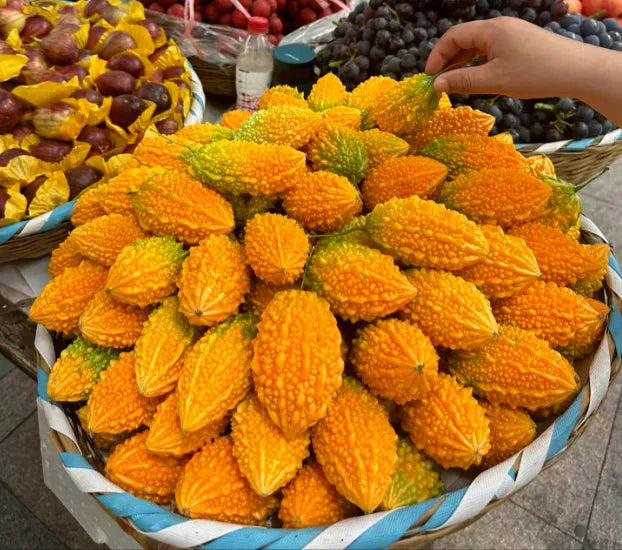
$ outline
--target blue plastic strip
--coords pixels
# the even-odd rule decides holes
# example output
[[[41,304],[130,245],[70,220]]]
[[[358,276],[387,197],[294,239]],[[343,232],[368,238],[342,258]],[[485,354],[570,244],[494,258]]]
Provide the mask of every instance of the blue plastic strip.
[[[94,469],[86,460],[82,455],[76,453],[66,452],[60,452],[60,457],[65,467],[70,468]]]
[[[579,140],[573,141],[563,148],[562,151],[574,152],[583,150],[590,146],[590,145],[596,141],[596,138],[587,138]]]
[[[37,388],[38,396],[44,400],[50,403],[50,399],[47,392],[47,386],[49,375],[43,371],[39,366],[37,372]]]
[[[293,530],[288,534],[284,536],[267,546],[265,550],[288,550],[300,548],[304,548],[309,543],[325,529],[325,527],[312,527],[310,528],[306,528]]]
[[[21,222],[17,222],[7,226],[0,228],[0,244],[3,244],[13,237],[13,236],[25,226],[27,222],[22,220]]]
[[[583,388],[571,405],[553,424],[553,432],[550,444],[546,458],[546,461],[550,460],[564,448],[572,431],[576,425],[580,416],[582,402],[587,389]]]
[[[51,211],[48,219],[45,223],[41,228],[39,232],[44,232],[49,230],[54,229],[66,221],[70,219],[75,204],[75,200],[66,203],[58,207]]]
[[[113,493],[95,496],[110,512],[119,517],[129,517],[135,524],[140,529],[145,532],[156,532],[171,526],[188,521],[188,519],[161,508],[158,504],[136,497],[128,493]]]
[[[291,530],[283,529],[274,529],[262,527],[243,527],[240,529],[222,536],[200,547],[201,549],[218,550],[229,550],[233,549],[240,550],[257,550],[279,539],[283,536],[291,532]]]
[[[622,358],[622,315],[616,304],[612,302],[608,328],[613,340],[616,350],[616,354],[618,358]]]
[[[429,520],[422,527],[422,532],[439,527],[445,523],[451,516],[457,508],[467,490],[466,486],[465,488],[447,493],[438,498],[445,497],[445,500],[433,514]]]
[[[617,260],[612,253],[611,255],[610,253],[608,265],[619,275],[622,277],[622,271],[619,264]]]

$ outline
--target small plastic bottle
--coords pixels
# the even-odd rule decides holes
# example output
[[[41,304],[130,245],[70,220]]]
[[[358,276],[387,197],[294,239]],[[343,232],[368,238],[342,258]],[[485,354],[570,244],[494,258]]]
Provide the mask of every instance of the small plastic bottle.
[[[259,100],[265,90],[269,88],[271,83],[273,67],[272,46],[268,39],[268,19],[263,17],[251,17],[248,22],[248,34],[243,48],[237,59],[236,66],[236,76],[237,108],[242,110],[257,111]]]

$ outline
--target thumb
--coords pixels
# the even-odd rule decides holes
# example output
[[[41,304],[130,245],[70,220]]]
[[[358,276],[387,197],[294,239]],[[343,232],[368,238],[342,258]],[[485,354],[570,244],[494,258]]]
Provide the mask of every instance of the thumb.
[[[479,66],[462,68],[452,70],[437,77],[434,85],[436,92],[444,92],[454,94],[481,94],[494,93],[495,82],[491,77],[491,71],[484,65]]]

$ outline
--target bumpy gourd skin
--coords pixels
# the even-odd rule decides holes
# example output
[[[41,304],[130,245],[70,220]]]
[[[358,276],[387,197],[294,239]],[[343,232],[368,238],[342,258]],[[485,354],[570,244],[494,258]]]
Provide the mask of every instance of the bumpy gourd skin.
[[[284,285],[296,281],[302,273],[306,263],[310,248],[309,240],[306,234],[296,221],[283,215],[271,213],[257,215],[247,223],[245,232],[244,247],[247,260],[256,276],[268,283],[278,285]]]
[[[404,506],[410,506],[438,496],[444,492],[444,485],[440,478],[438,466],[431,460],[417,450],[413,444],[406,438],[399,438],[397,445],[397,459],[395,471],[391,484],[380,505],[380,509],[389,510]]]
[[[268,89],[264,92],[259,101],[259,109],[266,109],[270,107],[285,105],[291,105],[299,107],[307,108],[308,106],[303,94],[295,88],[287,85],[280,85]],[[223,125],[225,118],[223,114]]]
[[[418,325],[431,340],[434,345],[455,349],[476,349],[492,339],[498,329],[490,303],[474,284],[468,282],[448,272],[421,269],[407,271],[406,276],[416,290],[415,298],[400,311],[401,318]]]
[[[326,525],[330,525],[348,517],[356,516],[359,512],[355,506],[342,496],[338,492],[334,486],[328,482],[320,466],[313,460],[303,466],[295,477],[282,491],[282,496],[278,516],[286,529],[293,529]]]
[[[563,232],[567,232],[578,224],[580,215],[582,211],[582,205],[575,186],[561,179],[553,177],[544,177],[543,180],[551,187],[552,195],[545,207],[543,214],[536,220],[543,224],[558,228]]]
[[[257,278],[253,278],[251,285],[251,290],[247,300],[253,314],[259,317],[263,312],[267,306],[277,293],[286,290],[291,290],[299,287],[299,285],[295,283],[284,285],[271,285]]]
[[[106,192],[107,184],[101,184],[96,187],[90,188],[84,191],[76,200],[71,216],[71,223],[76,227],[96,218],[106,214],[103,205],[103,201]]]
[[[288,215],[298,221],[307,230],[327,232],[338,230],[362,211],[362,200],[358,191],[347,178],[327,171],[321,171],[303,173],[297,180],[294,187],[285,193],[283,205]]]
[[[409,143],[413,150],[417,151],[422,149],[437,138],[454,134],[487,136],[495,123],[495,118],[490,115],[466,106],[454,108],[442,109],[439,104],[439,109],[435,110],[429,120],[413,135],[407,138]]]
[[[105,451],[112,450],[116,445],[124,440],[128,438],[128,433],[123,432],[119,434],[106,434],[102,433],[98,434],[90,433],[89,434],[98,449]],[[88,416],[88,403],[79,409],[78,409],[76,413],[78,419],[83,430],[88,433],[87,414]]]
[[[319,421],[326,413],[327,406],[340,386],[344,364],[341,354],[341,335],[334,317],[330,311],[328,303],[312,292],[292,290],[278,293],[262,313],[254,346],[252,365],[253,380],[258,397],[272,420],[288,438],[297,437]]]
[[[150,135],[143,138],[134,151],[134,158],[143,165],[148,167],[159,166],[167,170],[173,170],[183,173],[189,171],[189,166],[181,157],[182,154],[191,150],[196,151],[202,146],[187,139],[177,136]]]
[[[450,181],[444,182],[439,191],[438,200],[451,209],[459,211],[475,222],[485,224],[494,224],[507,227],[532,220],[541,215],[551,195],[551,187],[529,173],[512,168],[487,168],[482,170],[461,175]]]
[[[269,195],[282,192],[294,185],[295,177],[306,168],[306,155],[286,145],[267,144],[238,141],[220,141],[202,147],[196,152],[187,151],[180,157],[191,166],[193,174],[203,183],[224,194],[234,194]]]
[[[358,381],[346,377],[340,390],[335,398],[329,405],[327,414],[318,424],[313,432],[312,441],[317,460],[322,467],[328,481],[334,485],[340,493],[366,513],[370,513],[378,507],[391,484],[397,458],[397,436],[391,425],[383,408],[378,402]]]
[[[298,149],[305,146],[323,123],[322,115],[307,108],[288,105],[271,107],[256,112],[240,126],[235,135],[235,140],[259,143],[271,143],[288,146]]]
[[[252,342],[256,332],[255,319],[249,315],[238,315],[208,331],[186,354],[177,387],[178,413],[183,432],[193,432],[221,419],[243,399],[251,387],[251,374]]]
[[[444,164],[448,167],[449,178],[453,178],[470,171],[477,171],[487,168],[503,168],[528,171],[530,167],[520,153],[516,151],[513,145],[504,143],[497,139],[483,136],[467,136],[456,134],[456,135],[441,137],[435,140],[421,150],[421,154],[432,158]]]
[[[389,315],[408,304],[415,296],[416,291],[396,265],[391,257],[376,250],[360,245],[343,242],[335,242],[319,247],[312,256],[309,264],[306,281],[309,287],[329,302],[333,311],[342,318],[351,321],[365,320],[370,321]]]
[[[482,260],[455,273],[467,281],[474,283],[487,298],[503,298],[517,294],[542,277],[537,260],[533,253],[522,238],[504,234],[503,230],[499,226],[485,225],[480,227],[489,245],[489,254]]]
[[[105,267],[84,259],[77,267],[68,267],[59,275],[47,283],[40,295],[34,301],[29,312],[30,318],[36,323],[42,324],[48,329],[70,335],[77,333],[79,319],[88,303],[96,293],[104,288],[108,271]]]
[[[316,81],[311,90],[308,96],[307,101],[309,108],[315,111],[322,111],[331,107],[347,104],[348,94],[346,89],[339,78],[334,73],[328,73]]]
[[[175,489],[176,506],[180,513],[191,518],[201,518],[233,523],[253,525],[263,525],[268,517],[278,507],[278,501],[274,496],[263,498],[255,493],[241,473],[233,453],[233,446],[228,436],[221,436],[213,442],[206,445],[192,457],[185,467]]]
[[[183,127],[174,134],[171,138],[174,142],[179,138],[192,141],[198,144],[203,145],[224,139],[233,139],[234,133],[228,128],[217,124],[205,123],[201,123]]]
[[[47,270],[51,278],[55,277],[59,275],[68,267],[77,267],[84,258],[79,253],[73,241],[70,237],[68,237],[62,242],[52,251]]]
[[[366,216],[360,215],[355,217],[343,226],[337,233],[332,236],[328,236],[317,239],[315,246],[317,250],[324,246],[335,243],[344,243],[357,244],[371,248],[374,246],[366,230]],[[362,229],[356,231],[354,229]]]
[[[165,400],[158,405],[154,417],[150,424],[146,443],[146,447],[149,451],[160,455],[180,457],[197,451],[206,444],[217,438],[225,429],[229,419],[225,417],[194,432],[182,432],[177,413],[177,397],[175,393],[171,393]]]
[[[503,461],[518,452],[532,442],[536,435],[536,425],[527,412],[520,409],[514,409],[499,405],[495,405],[485,402],[480,402],[486,411],[486,415],[489,420],[491,449],[486,455],[482,463],[484,467],[491,467]]]
[[[87,399],[96,383],[100,373],[108,367],[111,360],[118,359],[119,353],[115,350],[94,345],[83,338],[78,337],[62,351],[60,356],[54,364],[50,372],[47,385],[48,396],[55,401],[82,401]]]
[[[109,367],[101,373],[98,381],[89,398],[86,423],[90,433],[116,434],[137,429],[151,419],[160,400],[159,398],[148,398],[141,395],[136,384],[135,371],[134,352],[126,352],[121,354],[118,360],[111,361]]]
[[[292,480],[302,466],[303,460],[309,456],[310,437],[308,431],[294,438],[288,439],[272,420],[255,395],[248,395],[238,406],[232,417],[231,428],[231,437],[233,444],[233,453],[237,460],[240,470],[254,491],[264,497],[272,494]]]
[[[531,411],[559,404],[579,390],[579,379],[571,365],[557,352],[551,349],[547,342],[538,338],[531,332],[514,327],[501,325],[497,336],[479,350],[454,352],[448,357],[448,365],[450,370],[462,384],[473,386],[475,392],[486,397],[492,404],[505,404],[511,407],[523,407]]]
[[[361,126],[362,119],[360,110],[353,107],[342,105],[326,109],[323,113],[323,123],[327,125],[338,126],[345,126],[353,130],[359,131]]]
[[[143,307],[162,301],[176,290],[176,282],[180,274],[182,263],[187,254],[182,245],[169,237],[149,237],[144,239],[140,239],[122,249],[109,271],[106,283],[105,289],[115,300],[128,304]]]
[[[552,347],[565,346],[580,346],[595,341],[603,331],[609,310],[607,306],[600,301],[589,299],[575,293],[569,288],[560,287],[554,283],[540,281],[533,284],[520,294],[493,302],[493,311],[499,323],[512,325],[533,332],[540,338],[547,341]]]
[[[488,243],[480,229],[462,214],[448,210],[442,204],[412,196],[408,198],[392,199],[375,207],[367,216],[367,230],[373,242],[380,248],[406,265],[440,269],[457,270],[480,261],[489,253]]]
[[[308,157],[316,171],[321,170],[329,171],[347,178],[355,185],[363,179],[368,169],[368,160],[367,151],[363,143],[358,137],[359,133],[354,131],[347,127],[326,125],[317,134],[310,142],[308,148]]]
[[[156,174],[165,170],[164,168],[157,166],[138,166],[140,167],[124,170],[119,174],[108,180],[103,200],[103,207],[106,214],[116,213],[126,215],[130,215],[134,214],[133,201],[135,194],[143,183],[148,179]]]
[[[148,310],[122,303],[114,299],[106,291],[100,291],[88,303],[79,319],[78,327],[82,335],[93,343],[103,346],[117,348],[124,348],[134,346],[141,332],[143,324],[147,320]]]
[[[188,175],[170,171],[150,178],[142,183],[134,196],[133,207],[139,224],[145,229],[157,235],[172,236],[184,243],[193,245],[212,234],[229,234],[235,226],[232,207],[225,198],[211,189],[205,187],[198,181]]]
[[[279,198],[277,195],[268,196],[262,195],[255,196],[249,195],[228,195],[227,198],[232,207],[235,221],[238,226],[243,226],[257,214],[264,213],[274,209]]]
[[[393,86],[397,85],[397,81],[391,78],[380,76],[376,76],[370,78],[356,86],[348,96],[348,105],[358,108],[362,113],[362,121],[361,123],[362,129],[370,129],[375,127],[375,123],[370,112],[378,98]]]
[[[362,184],[362,192],[365,205],[369,210],[373,209],[379,204],[394,198],[405,198],[415,195],[424,199],[432,198],[435,194],[438,187],[447,177],[447,170],[445,166],[435,160],[420,156],[407,156],[396,158],[387,158],[368,174]]]
[[[221,121],[222,126],[229,129],[233,130],[235,132],[242,124],[246,120],[251,116],[252,112],[235,109],[223,114]]]
[[[424,74],[419,74],[403,80],[396,85],[392,86],[384,93],[379,95],[371,108],[371,114],[378,127],[382,130],[400,135],[413,134],[430,119],[434,111],[438,106],[441,95],[434,88],[434,77]]]
[[[138,239],[145,238],[149,234],[140,227],[133,216],[126,216],[119,214],[109,214],[97,218],[77,227],[72,233],[72,237],[77,249],[81,255],[91,260],[106,266],[112,265],[120,251],[127,245],[132,243]]]
[[[179,301],[175,295],[164,300],[160,306],[151,313],[145,323],[135,346],[136,378],[140,393],[149,397],[163,395],[174,389],[181,373],[184,355],[194,341],[196,334],[196,329],[191,326],[183,314],[178,311]]]
[[[582,279],[599,272],[601,265],[594,258],[590,250],[591,245],[584,245],[580,244],[556,228],[534,222],[518,226],[510,229],[509,233],[524,239],[528,247],[533,251],[542,273],[543,280],[554,282],[561,286],[574,285],[578,279]]]
[[[399,404],[404,404],[409,401],[423,398],[430,390],[438,369],[438,356],[429,338],[416,326],[408,322],[395,319],[386,319],[366,326],[359,330],[353,344],[351,360],[359,377],[374,392]]]
[[[447,469],[457,467],[465,470],[474,465],[479,465],[490,448],[489,423],[484,410],[473,396],[471,388],[465,388],[459,385],[455,378],[445,374],[439,374],[434,388],[424,400],[410,403],[403,407],[401,411],[402,426],[418,449]]]
[[[193,325],[214,326],[231,315],[237,313],[239,305],[244,301],[244,295],[250,291],[250,271],[246,264],[243,247],[234,239],[222,235],[220,236],[211,236],[201,242],[198,246],[191,248],[190,253],[182,265],[181,275],[178,280],[180,310]]]
[[[144,498],[160,504],[165,504],[171,501],[174,495],[175,486],[183,470],[183,463],[179,458],[159,456],[148,451],[146,447],[149,432],[145,431],[135,435],[119,444],[110,455],[106,463],[105,472],[107,478],[125,490],[140,498]]]
[[[367,150],[368,158],[368,167],[370,170],[377,167],[386,159],[400,157],[407,154],[409,150],[409,144],[404,140],[388,132],[384,132],[376,128],[361,132],[358,136]]]
[[[586,277],[579,280],[573,285],[572,289],[576,292],[588,298],[593,298],[596,292],[602,288],[603,282],[607,272],[608,266],[608,262],[611,251],[610,246],[606,244],[590,245],[584,248],[584,252],[587,256],[591,257],[591,261],[597,265],[598,269]]]

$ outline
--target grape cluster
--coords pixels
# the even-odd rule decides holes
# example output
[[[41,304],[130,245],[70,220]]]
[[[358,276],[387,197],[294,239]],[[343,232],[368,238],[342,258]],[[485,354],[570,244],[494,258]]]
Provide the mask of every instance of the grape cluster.
[[[582,42],[618,51],[622,51],[622,27],[615,18],[608,18],[601,21],[575,13],[569,13],[560,22],[553,21],[544,26],[545,29],[565,37]]]
[[[568,12],[568,5],[562,0],[477,0],[476,7],[475,20],[488,19],[501,16],[517,17],[540,26],[544,26],[552,22],[563,18]]]

